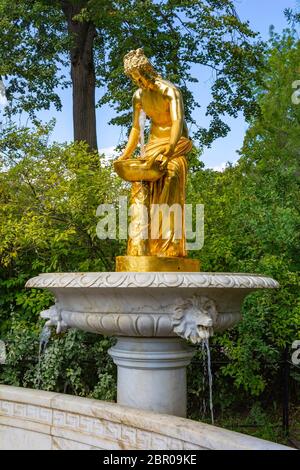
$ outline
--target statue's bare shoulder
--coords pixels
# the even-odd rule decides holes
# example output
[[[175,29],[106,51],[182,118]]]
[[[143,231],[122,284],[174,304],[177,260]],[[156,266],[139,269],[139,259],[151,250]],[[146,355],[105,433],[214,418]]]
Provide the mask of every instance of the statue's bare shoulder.
[[[169,81],[164,79],[160,79],[158,82],[158,84],[159,88],[163,95],[171,99],[177,99],[181,97],[181,92],[179,88],[175,85]]]
[[[140,88],[138,88],[133,95],[133,100],[136,102],[141,101],[142,93],[142,89]]]
[[[136,90],[133,96],[132,103],[133,101],[133,107],[141,107],[142,99],[142,89],[140,88],[137,90]]]

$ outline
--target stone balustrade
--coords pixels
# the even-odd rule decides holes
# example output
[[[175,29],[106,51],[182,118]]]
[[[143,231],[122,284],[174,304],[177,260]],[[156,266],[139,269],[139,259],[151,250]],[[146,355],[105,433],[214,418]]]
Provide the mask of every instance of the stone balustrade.
[[[82,449],[117,450],[231,450],[283,450],[287,447],[199,422],[177,417],[150,412],[122,406],[114,403],[50,392],[0,385],[0,449],[12,449],[16,450],[27,449]]]

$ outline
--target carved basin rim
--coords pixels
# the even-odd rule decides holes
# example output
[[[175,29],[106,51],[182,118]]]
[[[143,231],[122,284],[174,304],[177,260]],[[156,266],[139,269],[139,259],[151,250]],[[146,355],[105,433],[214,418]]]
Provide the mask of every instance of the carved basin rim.
[[[43,273],[27,281],[26,288],[132,288],[193,288],[248,289],[273,289],[279,287],[279,283],[270,277],[258,274],[238,273],[207,273],[203,272],[195,273],[153,272],[145,273],[123,272],[77,272],[73,273]]]

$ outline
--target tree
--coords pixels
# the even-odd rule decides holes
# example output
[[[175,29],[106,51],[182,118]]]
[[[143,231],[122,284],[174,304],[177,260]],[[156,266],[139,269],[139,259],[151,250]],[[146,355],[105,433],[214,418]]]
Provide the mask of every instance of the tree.
[[[227,272],[255,272],[272,276],[280,283],[280,289],[255,293],[248,297],[244,306],[243,319],[237,328],[213,339],[214,344],[213,351],[218,346],[222,348],[221,358],[227,357],[231,363],[222,368],[223,374],[230,376],[237,387],[242,388],[254,396],[266,392],[265,396],[276,398],[276,394],[282,387],[279,365],[283,350],[299,338],[300,324],[299,282],[300,260],[300,186],[299,156],[300,140],[299,128],[300,118],[300,101],[291,97],[296,91],[292,84],[300,78],[300,44],[295,31],[286,31],[281,37],[273,33],[266,53],[263,84],[252,91],[261,110],[259,117],[253,119],[246,134],[239,161],[236,166],[229,165],[223,173],[207,170],[193,173],[190,178],[189,201],[205,203],[205,241],[201,256],[202,269],[206,271]]]
[[[221,120],[225,113],[235,117],[241,109],[248,120],[258,110],[252,96],[252,87],[259,79],[258,69],[261,64],[262,43],[252,43],[255,36],[247,23],[240,22],[231,0],[114,0],[20,0],[16,2],[0,0],[0,25],[2,33],[0,40],[0,76],[5,77],[11,114],[24,109],[33,116],[38,109],[49,109],[51,102],[60,110],[61,104],[56,87],[65,87],[71,84],[63,72],[66,66],[70,67],[73,92],[73,108],[74,140],[86,140],[92,150],[96,148],[95,87],[101,87],[104,93],[97,105],[110,102],[119,114],[111,122],[128,126],[131,118],[130,105],[132,85],[123,73],[122,58],[127,51],[142,46],[164,75],[180,86],[184,94],[188,121],[192,122],[191,110],[198,106],[188,88],[188,83],[198,81],[191,73],[191,64],[200,64],[210,68],[215,77],[212,89],[212,100],[207,109],[207,113],[211,118],[209,130],[198,126],[195,136],[202,144],[209,145],[215,138],[226,135],[230,128]]]
[[[121,242],[110,240],[99,240],[96,234],[97,219],[96,210],[99,205],[106,203],[116,204],[123,190],[122,182],[111,174],[111,168],[103,163],[98,154],[89,152],[86,144],[82,142],[68,145],[55,143],[51,145],[47,143],[51,126],[38,126],[33,132],[26,128],[13,127],[5,129],[0,140],[0,153],[3,159],[2,166],[0,160],[0,200],[1,204],[0,219],[0,274],[3,279],[8,279],[22,273],[28,273],[52,270],[57,271],[67,271],[112,270],[114,265],[114,257],[120,249]]]
[[[60,337],[52,338],[44,356],[38,360],[40,330],[44,322],[39,319],[39,313],[54,303],[53,295],[48,292],[24,287],[27,280],[41,272],[58,271],[110,271],[114,269],[114,257],[125,248],[120,241],[108,240],[99,240],[96,234],[97,219],[95,210],[99,204],[110,203],[117,206],[119,194],[128,192],[121,181],[112,174],[111,168],[97,152],[91,152],[86,143],[56,144],[49,145],[48,140],[52,125],[38,126],[34,129],[7,127],[2,132],[0,141],[0,337],[7,345],[7,358],[5,369],[0,371],[0,382],[90,396],[97,398],[112,400],[115,394],[114,365],[107,352],[112,340],[77,331],[71,331]]]

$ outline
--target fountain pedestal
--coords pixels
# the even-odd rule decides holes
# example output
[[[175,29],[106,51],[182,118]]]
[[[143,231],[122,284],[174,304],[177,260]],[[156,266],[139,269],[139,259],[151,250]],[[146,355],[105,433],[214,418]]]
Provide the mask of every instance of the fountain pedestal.
[[[118,368],[118,385],[117,400],[119,404],[181,417],[185,417],[187,401],[186,394],[186,367],[190,362],[194,354],[193,349],[188,347],[182,339],[176,338],[130,338],[118,338],[117,344],[108,351]]]
[[[241,318],[241,309],[244,298],[250,293],[259,289],[278,287],[278,283],[269,277],[257,275],[243,274],[152,272],[147,273],[117,272],[103,273],[52,273],[42,274],[28,281],[25,287],[36,288],[46,288],[55,294],[56,304],[41,314],[43,318],[48,318],[48,325],[55,325],[58,333],[67,328],[74,328],[118,338],[116,345],[109,351],[118,368],[118,403],[142,409],[182,416],[186,415],[186,368],[194,353],[181,338],[196,344],[209,337],[215,332],[222,331],[235,325]]]

